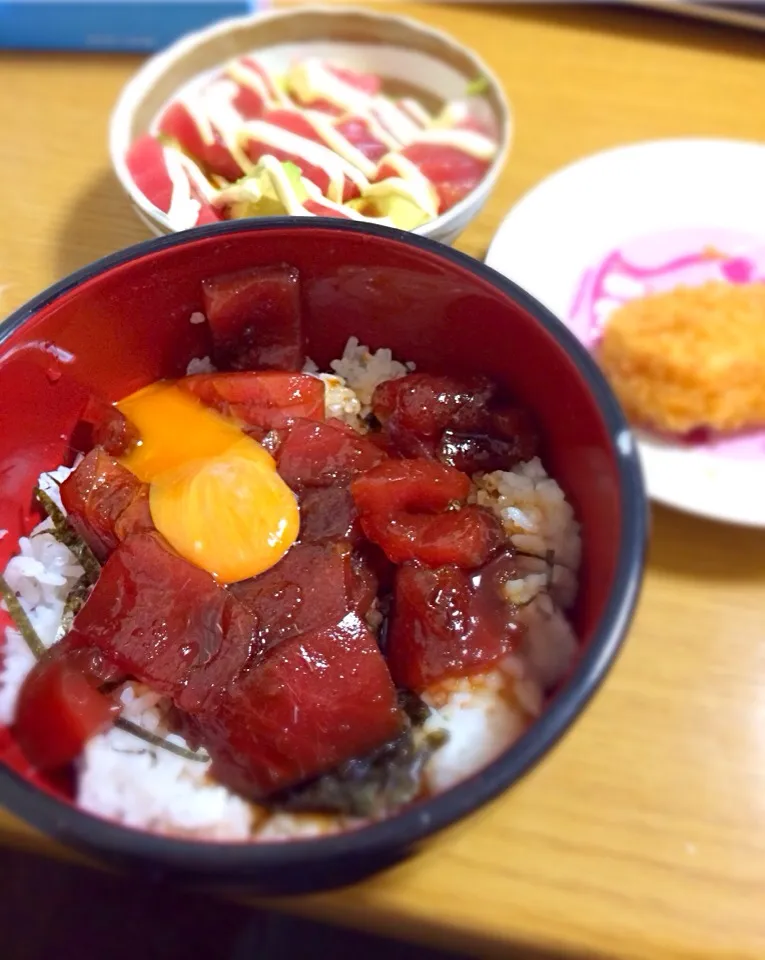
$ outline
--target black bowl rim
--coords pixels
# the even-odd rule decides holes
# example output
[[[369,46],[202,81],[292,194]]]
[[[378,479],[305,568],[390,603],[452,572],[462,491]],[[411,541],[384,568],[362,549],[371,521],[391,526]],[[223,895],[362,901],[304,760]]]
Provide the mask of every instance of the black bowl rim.
[[[393,228],[332,218],[299,218],[282,217],[207,225],[137,243],[93,262],[50,286],[0,323],[0,343],[51,302],[90,279],[113,268],[161,250],[212,237],[277,229],[310,230],[320,229],[379,236],[421,250],[457,265],[486,281],[527,311],[563,347],[594,397],[606,427],[617,466],[621,490],[621,540],[611,593],[593,640],[568,681],[542,716],[510,747],[483,770],[449,790],[378,823],[336,835],[274,843],[198,841],[167,837],[129,828],[87,813],[37,788],[4,764],[0,765],[0,800],[14,813],[58,841],[123,860],[145,861],[161,869],[179,870],[198,876],[239,878],[262,870],[265,881],[270,870],[287,870],[379,855],[398,847],[407,848],[481,808],[518,780],[557,742],[583,710],[610,668],[624,639],[640,594],[648,536],[648,508],[637,448],[627,421],[607,382],[587,350],[559,319],[513,282],[472,257],[433,240]]]

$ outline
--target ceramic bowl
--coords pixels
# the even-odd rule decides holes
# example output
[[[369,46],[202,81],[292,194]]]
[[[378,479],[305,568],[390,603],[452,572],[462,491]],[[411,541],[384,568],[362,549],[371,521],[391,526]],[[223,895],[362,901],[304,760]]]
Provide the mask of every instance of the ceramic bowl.
[[[470,257],[415,234],[348,221],[284,218],[217,224],[147,241],[109,256],[54,284],[0,324],[0,409],[7,412],[0,441],[0,570],[33,522],[29,514],[37,475],[73,457],[71,438],[86,396],[92,391],[115,400],[159,378],[181,375],[190,359],[210,352],[208,325],[188,322],[201,307],[201,280],[246,267],[287,262],[300,269],[309,355],[324,369],[352,335],[374,348],[386,346],[425,370],[486,375],[510,391],[537,418],[544,441],[542,460],[564,489],[582,524],[583,553],[578,603],[571,619],[582,644],[582,653],[570,675],[527,731],[489,766],[447,792],[415,804],[387,820],[336,836],[268,843],[224,843],[191,841],[137,831],[88,814],[74,807],[64,785],[42,778],[27,767],[10,730],[0,728],[0,802],[50,836],[108,860],[198,881],[241,884],[266,894],[344,884],[408,855],[429,835],[463,818],[503,792],[546,753],[577,718],[604,677],[628,629],[642,578],[647,525],[646,505],[636,448],[619,406],[593,360],[571,332],[519,287]]]
[[[469,83],[483,77],[486,85],[485,96],[499,132],[499,150],[484,178],[472,192],[445,213],[415,230],[418,234],[451,244],[482,208],[498,178],[509,152],[513,128],[511,111],[499,81],[479,57],[450,36],[411,19],[349,7],[306,7],[223,20],[208,28],[191,33],[147,61],[122,92],[111,117],[109,135],[110,158],[116,174],[139,216],[156,235],[173,232],[167,216],[143,196],[131,178],[124,158],[131,143],[145,132],[164,104],[186,83],[234,57],[255,51],[266,66],[284,70],[296,55],[339,59],[355,69],[376,71],[384,80],[384,88],[395,95],[415,96],[431,108],[464,96]]]

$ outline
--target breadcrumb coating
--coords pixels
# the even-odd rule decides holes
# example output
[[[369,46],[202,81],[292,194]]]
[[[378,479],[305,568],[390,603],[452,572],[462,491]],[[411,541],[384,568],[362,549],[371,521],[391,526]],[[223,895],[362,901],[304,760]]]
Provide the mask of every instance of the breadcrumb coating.
[[[603,369],[631,422],[682,434],[702,427],[727,432],[765,424],[765,282],[738,285],[712,281],[698,287],[679,287],[671,291],[636,299],[615,310],[606,325],[598,354]]]

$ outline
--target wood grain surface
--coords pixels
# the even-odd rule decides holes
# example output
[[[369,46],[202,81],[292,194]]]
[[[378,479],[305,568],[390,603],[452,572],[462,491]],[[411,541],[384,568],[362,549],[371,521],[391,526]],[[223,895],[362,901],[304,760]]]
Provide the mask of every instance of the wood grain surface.
[[[464,949],[477,956],[655,958],[765,957],[765,532],[721,526],[657,507],[644,594],[623,654],[600,694],[565,740],[531,775],[492,806],[444,835],[414,860],[356,888],[284,904],[291,909]],[[480,256],[508,207],[540,178],[579,156],[626,141],[678,135],[708,135],[765,140],[765,37],[625,9],[494,6],[386,6],[445,28],[479,51],[502,78],[516,110],[517,138],[513,156],[487,208],[459,240],[458,247]],[[138,58],[24,54],[0,58],[0,177],[3,218],[0,233],[0,312],[8,311],[55,279],[98,256],[147,237],[109,171],[105,129],[111,106]],[[62,856],[66,852],[5,813],[0,816],[0,841]]]

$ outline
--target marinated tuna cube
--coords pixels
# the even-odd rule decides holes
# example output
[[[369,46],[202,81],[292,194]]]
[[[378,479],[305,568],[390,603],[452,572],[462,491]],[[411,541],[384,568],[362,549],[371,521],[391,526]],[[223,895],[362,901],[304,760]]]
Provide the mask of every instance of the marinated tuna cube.
[[[386,455],[377,445],[341,422],[333,419],[321,424],[299,419],[290,427],[279,448],[277,459],[278,471],[287,484],[296,490],[306,487],[321,487],[347,483],[355,476],[371,468],[384,459]]]
[[[461,504],[466,501],[470,488],[470,481],[468,477],[451,467],[424,459],[388,459],[363,473],[351,485],[351,492],[360,514],[373,513],[387,515],[404,510],[415,512],[441,512],[454,503]]]
[[[353,558],[351,545],[347,540],[318,544],[296,543],[278,564],[254,578],[230,585],[230,591],[257,619],[260,638],[269,646],[288,638],[340,622],[365,594],[366,588],[358,581],[359,569]]]
[[[157,533],[133,535],[118,546],[103,568],[87,601],[75,618],[67,641],[74,647],[97,648],[111,664],[163,695],[169,696],[179,708],[192,712],[210,711],[230,683],[263,649],[255,618],[223,587],[208,574],[175,554]]]
[[[463,434],[448,430],[444,432],[438,447],[438,459],[467,474],[500,470],[509,470],[517,464],[533,458],[536,454],[536,442],[531,432],[519,432],[517,436],[511,439],[481,434]]]
[[[447,463],[466,473],[507,469],[536,455],[537,449],[536,431],[527,413],[516,407],[495,402],[493,385],[482,377],[465,380],[427,374],[411,374],[402,378],[383,382],[377,387],[373,396],[373,412],[383,427],[383,434],[393,451],[404,457],[427,457]]]
[[[213,759],[212,774],[228,787],[256,800],[328,771],[339,763],[365,754],[398,734],[403,724],[390,674],[373,636],[357,616],[350,613],[339,623],[289,638],[274,647],[256,667],[241,676],[224,698],[213,722],[205,725],[204,744]]]
[[[73,649],[65,641],[54,646],[32,669],[25,679],[20,691],[13,734],[27,760],[37,769],[46,770],[59,768],[73,761],[80,754],[89,738],[108,729],[119,714],[119,707],[110,697],[98,691],[99,684],[116,679],[119,673],[106,663],[98,650]]]
[[[375,552],[376,548],[373,544],[365,544],[351,553],[350,560],[350,572],[348,592],[351,609],[360,617],[365,617],[377,598],[379,589],[385,584],[385,580],[390,578],[389,572],[384,565],[385,558],[380,559]]]
[[[300,515],[300,541],[306,543],[312,543],[345,539],[356,543],[362,536],[358,520],[358,513],[349,489],[345,486],[333,486],[331,487],[309,488],[302,490],[299,497]]]
[[[452,467],[425,459],[403,460],[389,459],[368,471],[352,482],[351,492],[361,516],[361,527],[367,538],[379,546],[394,564],[416,559],[429,566],[453,564],[468,568],[481,566],[504,539],[499,521],[488,511],[476,506],[463,506],[470,489],[469,478]]]
[[[116,547],[119,542],[132,534],[154,529],[149,506],[148,485],[142,482],[130,471],[110,457],[100,448],[96,446],[80,463],[60,487],[61,500],[71,525],[77,534],[84,540],[99,559],[104,560]]]
[[[524,459],[529,459],[534,456],[537,446],[536,428],[529,414],[524,410],[518,407],[503,404],[492,411],[490,432],[493,436],[517,443],[523,450]]]
[[[503,595],[503,584],[516,575],[515,561],[511,553],[503,553],[479,572],[471,574],[455,566],[448,566],[432,569],[408,562],[397,571],[393,611],[388,630],[387,647],[388,662],[396,684],[419,693],[446,677],[463,677],[483,670],[511,651],[520,639],[517,611]]]
[[[297,418],[312,420],[324,420],[324,383],[319,379],[307,374],[273,371],[200,374],[178,380],[178,386],[195,396],[204,404],[245,426],[257,428],[264,432],[289,425]]]
[[[489,381],[478,377],[462,380],[446,376],[423,374],[410,375],[380,383],[373,393],[372,409],[394,447],[403,456],[435,455],[435,446],[447,428],[466,433],[486,432],[491,420],[489,405],[495,389]]]
[[[81,419],[93,429],[91,438],[93,446],[99,446],[108,454],[113,457],[118,457],[127,453],[140,439],[140,434],[136,427],[128,421],[124,414],[113,405],[91,395],[86,404]]]
[[[213,335],[214,357],[218,366],[239,370],[270,369],[297,371],[303,367],[305,354],[300,302],[299,275],[297,269],[287,266],[270,266],[250,269],[206,280],[202,284],[205,313]]]
[[[481,566],[502,543],[505,538],[500,522],[489,510],[475,506],[468,506],[438,514],[418,514],[402,511],[387,515],[377,513],[362,515],[361,526],[368,539],[380,546],[390,561],[397,564],[415,560],[432,568],[451,563],[469,570]]]

